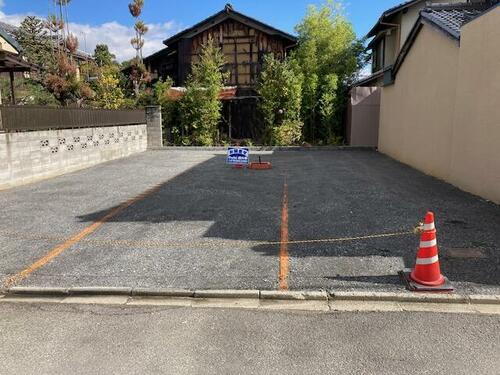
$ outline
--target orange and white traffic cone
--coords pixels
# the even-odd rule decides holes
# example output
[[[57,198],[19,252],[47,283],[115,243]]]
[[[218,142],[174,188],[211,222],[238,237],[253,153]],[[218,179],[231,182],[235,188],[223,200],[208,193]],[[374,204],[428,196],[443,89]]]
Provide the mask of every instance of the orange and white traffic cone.
[[[427,212],[421,231],[420,246],[417,255],[415,268],[408,272],[408,270],[403,271],[407,283],[408,289],[416,291],[451,291],[453,288],[447,279],[441,274],[436,234],[436,230],[434,220],[434,214],[431,212]]]

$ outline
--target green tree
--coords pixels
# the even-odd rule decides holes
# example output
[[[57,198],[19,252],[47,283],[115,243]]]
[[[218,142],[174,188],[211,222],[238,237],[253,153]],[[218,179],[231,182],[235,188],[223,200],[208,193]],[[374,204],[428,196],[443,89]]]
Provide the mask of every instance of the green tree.
[[[183,138],[182,140],[181,131],[179,125],[181,121],[180,103],[169,95],[169,92],[173,84],[173,81],[169,76],[164,82],[161,78],[154,86],[154,93],[156,104],[161,106],[162,110],[162,117],[164,130],[163,133],[165,142],[171,141],[174,144],[182,144]]]
[[[306,140],[315,143],[336,143],[342,133],[342,116],[348,87],[354,78],[356,73],[364,64],[366,60],[362,41],[357,39],[351,23],[344,17],[342,7],[339,2],[329,0],[321,7],[310,6],[307,15],[296,28],[299,38],[299,46],[293,54],[293,58],[303,79],[302,116],[305,124],[304,133]]]
[[[101,69],[98,79],[95,83],[94,89],[95,93],[95,101],[98,107],[109,109],[118,109],[124,106],[125,101],[125,97],[123,92],[119,85],[120,81],[118,76],[119,72],[118,69],[112,66],[106,66]]]
[[[98,44],[95,48],[93,58],[98,67],[101,67],[108,66],[116,64],[115,60],[116,56],[109,51],[109,47],[105,44]]]
[[[181,123],[183,128],[181,133],[190,135],[190,144],[210,146],[216,142],[217,134],[217,127],[221,117],[222,102],[218,99],[227,75],[221,71],[225,63],[222,51],[217,47],[211,38],[202,46],[202,50],[198,60],[192,64],[192,74],[187,78],[186,92],[180,102],[182,116]],[[186,143],[187,139],[183,141]]]
[[[34,16],[27,16],[21,23],[19,27],[15,32],[16,39],[22,48],[22,55],[31,63],[41,68],[41,71],[32,75],[34,79],[43,79],[45,73],[55,67],[54,49],[54,45],[47,32],[44,21]]]
[[[302,136],[302,123],[300,119],[302,87],[302,77],[293,69],[292,62],[288,60],[281,61],[277,59],[272,55],[267,55],[264,59],[264,66],[260,76],[257,88],[260,98],[259,107],[263,115],[265,127],[264,142],[268,144],[277,145],[291,145],[301,140]]]

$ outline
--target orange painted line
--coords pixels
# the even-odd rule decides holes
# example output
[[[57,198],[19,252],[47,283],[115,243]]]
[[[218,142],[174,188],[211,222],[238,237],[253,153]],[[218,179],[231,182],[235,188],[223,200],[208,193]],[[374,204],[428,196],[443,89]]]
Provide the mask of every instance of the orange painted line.
[[[285,178],[282,203],[281,215],[280,238],[279,261],[279,290],[288,290],[289,263],[289,259],[288,244],[289,240],[288,223],[288,188],[287,183]]]
[[[32,273],[41,268],[68,249],[80,241],[94,232],[109,220],[123,211],[130,206],[137,202],[158,191],[161,187],[161,185],[157,185],[150,189],[149,189],[133,198],[129,199],[110,211],[104,216],[85,228],[81,231],[62,243],[58,245],[51,250],[44,256],[23,270],[7,279],[4,283],[4,287],[8,288],[27,278]]]

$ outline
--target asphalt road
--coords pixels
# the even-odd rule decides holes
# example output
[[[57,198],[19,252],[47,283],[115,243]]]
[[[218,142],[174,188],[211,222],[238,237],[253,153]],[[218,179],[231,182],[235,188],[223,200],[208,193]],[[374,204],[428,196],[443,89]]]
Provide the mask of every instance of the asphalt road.
[[[421,313],[330,313],[268,312],[240,310],[173,308],[133,308],[73,305],[39,305],[1,303],[0,308],[0,361],[2,374],[76,374],[314,374],[483,374],[497,374],[500,367],[500,316]]]
[[[281,261],[288,261],[286,278],[290,289],[378,290],[399,291],[403,289],[396,272],[414,264],[418,238],[412,235],[357,241],[329,243],[289,244],[285,256],[280,256],[280,240],[283,234],[281,222],[285,189],[288,197],[288,234],[291,241],[345,237],[403,231],[413,227],[429,209],[435,211],[442,270],[462,293],[500,293],[500,207],[471,195],[372,151],[278,152],[264,154],[264,160],[272,161],[274,168],[268,171],[236,170],[224,165],[224,154],[207,151],[155,151],[141,154],[35,184],[0,192],[0,284],[25,269],[31,270],[16,284],[39,286],[108,286],[219,289],[277,289]],[[89,234],[69,243],[67,239],[82,233]],[[43,266],[33,270],[28,268],[41,259]]]

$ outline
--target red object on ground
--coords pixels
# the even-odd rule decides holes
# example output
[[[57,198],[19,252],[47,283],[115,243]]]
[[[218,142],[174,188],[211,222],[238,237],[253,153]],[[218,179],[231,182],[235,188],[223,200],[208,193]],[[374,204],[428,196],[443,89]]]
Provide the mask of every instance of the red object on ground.
[[[236,96],[237,90],[237,86],[227,86],[223,87],[219,93],[219,100],[233,100]],[[185,95],[186,91],[186,87],[171,87],[165,95],[171,100],[176,101],[181,99]]]
[[[419,250],[417,254],[416,264],[410,275],[411,280],[419,284],[427,286],[438,286],[443,285],[446,281],[440,270],[440,265],[439,260],[435,226],[434,221],[434,214],[431,212],[427,212],[424,222],[423,231],[421,235]]]
[[[249,169],[257,170],[261,170],[272,169],[272,164],[269,162],[253,162],[249,164]]]
[[[243,164],[234,164],[233,167],[237,169],[242,169],[246,166]]]

